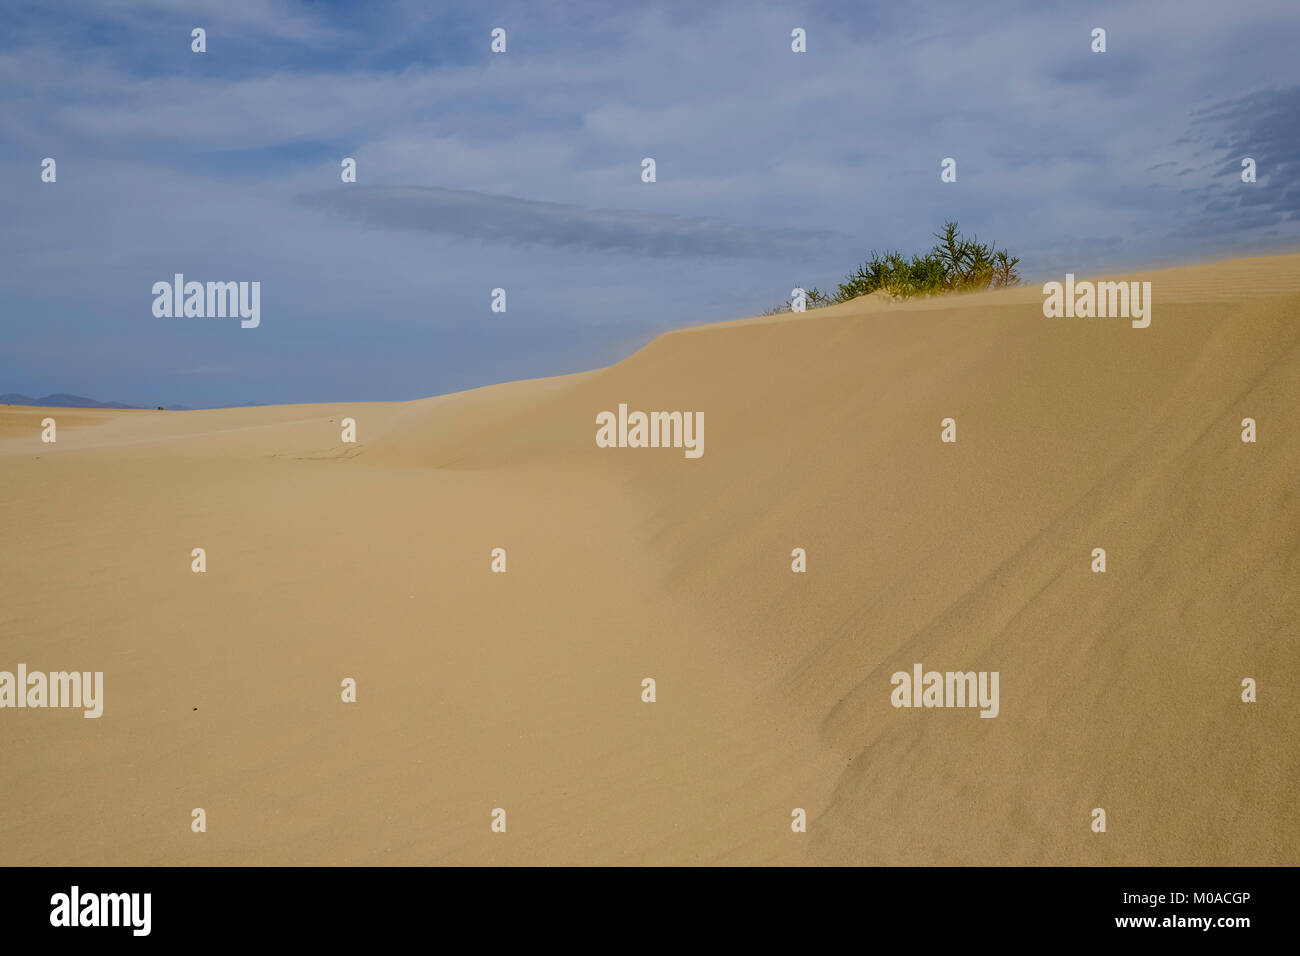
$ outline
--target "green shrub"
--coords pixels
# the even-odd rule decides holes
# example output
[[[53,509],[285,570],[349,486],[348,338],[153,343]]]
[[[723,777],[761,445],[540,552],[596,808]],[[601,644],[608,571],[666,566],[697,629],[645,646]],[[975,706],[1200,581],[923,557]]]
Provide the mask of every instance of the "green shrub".
[[[1021,278],[1016,269],[1020,259],[998,249],[994,243],[980,243],[976,237],[966,238],[960,235],[957,222],[947,222],[941,232],[934,234],[937,242],[929,252],[907,259],[896,251],[879,254],[873,250],[869,258],[839,284],[836,292],[828,294],[814,288],[807,291],[807,308],[816,308],[846,301],[881,290],[899,299],[961,291],[975,291],[1019,285]],[[792,311],[788,303],[763,314],[777,314]]]

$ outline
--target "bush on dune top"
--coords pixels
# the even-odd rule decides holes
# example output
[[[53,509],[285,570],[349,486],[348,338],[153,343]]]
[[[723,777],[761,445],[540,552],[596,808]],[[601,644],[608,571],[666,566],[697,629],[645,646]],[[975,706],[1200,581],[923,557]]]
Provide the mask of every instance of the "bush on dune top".
[[[996,243],[980,243],[976,237],[967,238],[960,235],[957,222],[947,222],[941,232],[935,234],[937,244],[925,255],[915,255],[909,260],[896,251],[880,254],[875,252],[840,284],[835,292],[827,293],[815,287],[806,290],[807,308],[817,308],[848,301],[854,298],[880,291],[899,299],[961,291],[976,291],[1020,285],[1021,278],[1016,269],[1020,259],[996,248]],[[778,314],[792,311],[789,303],[763,314]]]

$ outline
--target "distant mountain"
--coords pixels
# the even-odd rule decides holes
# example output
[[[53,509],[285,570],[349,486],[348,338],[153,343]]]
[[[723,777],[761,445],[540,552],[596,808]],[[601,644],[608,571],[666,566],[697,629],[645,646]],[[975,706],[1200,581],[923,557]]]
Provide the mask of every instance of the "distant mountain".
[[[137,407],[118,402],[103,402],[81,396],[64,393],[59,393],[36,398],[14,393],[8,393],[0,396],[0,403],[6,404],[55,407],[101,408],[124,409]]]
[[[118,409],[133,409],[142,407],[113,401],[103,402],[81,396],[64,393],[58,393],[36,398],[16,393],[0,394],[0,404],[52,407]],[[164,406],[168,410],[188,410],[186,406],[176,405]]]

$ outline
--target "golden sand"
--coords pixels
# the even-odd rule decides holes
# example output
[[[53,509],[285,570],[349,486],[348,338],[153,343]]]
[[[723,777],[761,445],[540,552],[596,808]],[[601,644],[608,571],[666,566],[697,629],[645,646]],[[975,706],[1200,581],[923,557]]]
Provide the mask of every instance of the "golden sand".
[[[0,408],[0,669],[103,671],[105,711],[0,710],[0,864],[407,864],[434,863],[1297,864],[1300,713],[1294,702],[1300,662],[1300,255],[1151,272],[1154,321],[1142,330],[1121,319],[1044,319],[1039,287],[894,305],[873,297],[806,314],[726,323],[667,334],[612,368],[416,401],[171,412]],[[619,407],[702,410],[708,422],[706,453],[596,447],[595,415]],[[890,675],[920,662],[941,671],[999,671],[1000,714],[891,707]],[[40,443],[40,420],[57,419],[58,443]],[[357,419],[358,444],[340,442],[344,416]],[[1258,680],[1258,703],[1240,701],[1242,678]],[[791,832],[792,808],[807,809],[808,833]],[[807,549],[808,573],[791,573],[793,548]],[[957,420],[957,443],[939,442],[943,418]],[[1107,549],[1107,573],[1090,571],[1092,548]],[[508,573],[489,571],[495,547],[507,549]],[[494,807],[508,811],[507,833],[490,831]],[[193,807],[206,809],[207,832],[190,832]],[[657,702],[641,702],[642,678],[656,678]],[[343,678],[357,680],[357,703],[340,701]],[[1258,442],[1240,441],[1244,417],[1258,422]],[[207,572],[191,573],[194,547],[206,548]],[[1107,810],[1107,833],[1090,830],[1095,807]]]

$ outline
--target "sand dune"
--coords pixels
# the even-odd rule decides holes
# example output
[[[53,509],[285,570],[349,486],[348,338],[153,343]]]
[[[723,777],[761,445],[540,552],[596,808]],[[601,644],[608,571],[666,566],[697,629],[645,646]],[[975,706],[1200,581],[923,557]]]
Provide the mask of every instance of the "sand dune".
[[[866,299],[806,314],[723,323],[667,334],[612,368],[410,402],[167,412],[0,408],[0,668],[104,671],[104,717],[30,709],[0,711],[0,864],[655,863],[1297,864],[1300,716],[1294,704],[1299,611],[1300,255],[1151,271],[1154,321],[1044,318],[1039,287],[898,304]],[[594,416],[621,403],[643,410],[702,410],[707,422],[705,455],[688,461],[679,449],[597,448]],[[925,669],[1000,672],[1000,713],[891,707],[891,673]],[[342,417],[357,419],[358,444],[340,442]],[[58,443],[40,443],[40,420],[57,419]],[[808,810],[808,833],[791,833],[791,808]],[[1258,680],[1258,703],[1240,701],[1242,677]],[[792,548],[807,549],[808,573],[791,573]],[[490,573],[494,547],[507,549],[508,573]],[[191,808],[207,810],[207,833],[190,832]],[[957,420],[957,444],[939,442],[944,417]],[[492,808],[508,811],[507,833],[490,832]],[[193,547],[207,549],[207,573],[190,572]],[[1242,418],[1257,420],[1258,443],[1240,441]],[[1091,573],[1092,548],[1107,549],[1107,573]],[[357,680],[358,702],[340,701],[342,678]],[[640,701],[645,676],[657,679],[658,701]],[[1094,807],[1107,811],[1107,833],[1089,829]]]

